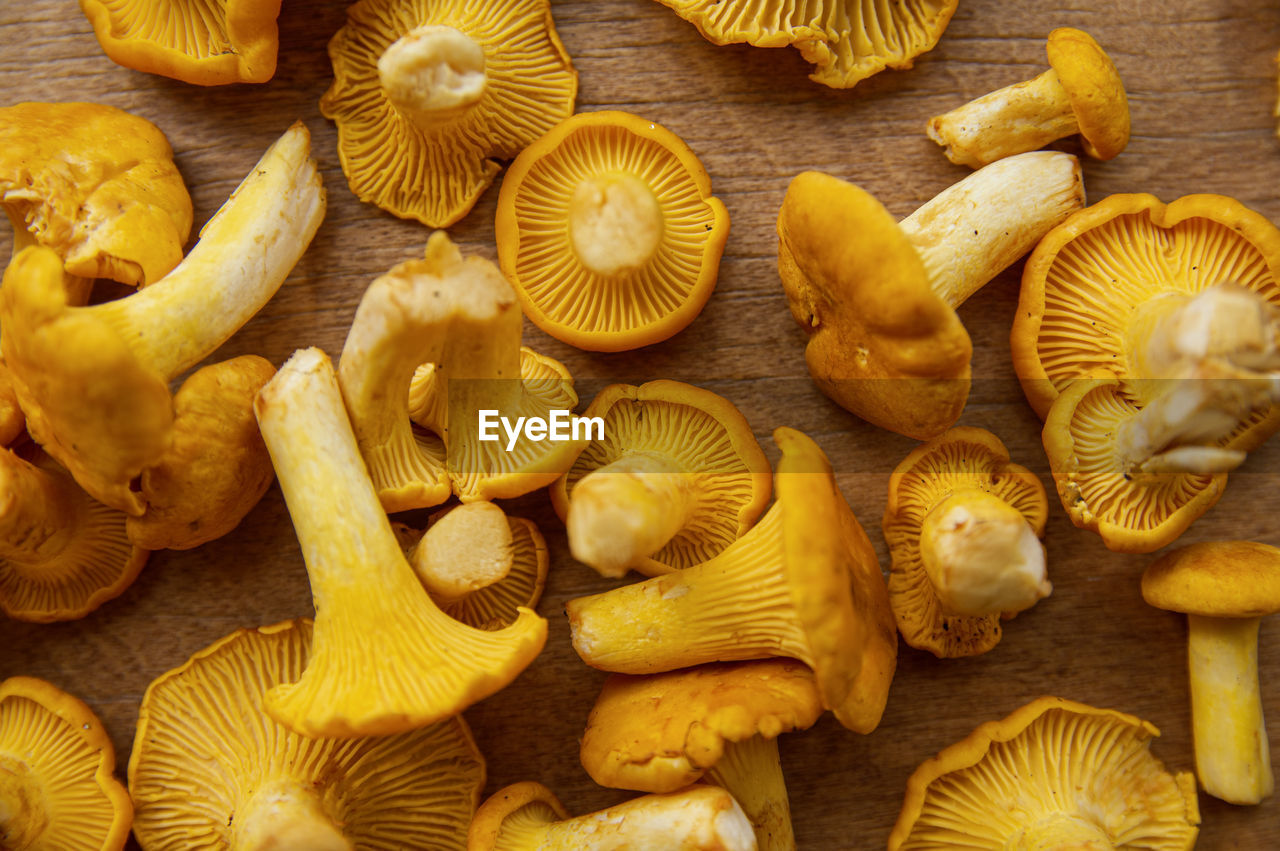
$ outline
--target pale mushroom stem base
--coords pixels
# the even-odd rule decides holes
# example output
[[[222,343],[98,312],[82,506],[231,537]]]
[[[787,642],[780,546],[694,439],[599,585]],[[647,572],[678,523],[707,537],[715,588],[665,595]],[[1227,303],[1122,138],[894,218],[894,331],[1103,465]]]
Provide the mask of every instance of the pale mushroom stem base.
[[[232,846],[240,851],[353,851],[354,845],[344,837],[340,829],[326,813],[316,792],[295,783],[282,783],[258,790],[235,816]]]
[[[755,832],[759,851],[795,851],[796,845],[784,776],[781,768],[777,739],[756,735],[742,741],[726,743],[722,757],[704,776],[704,780],[724,788],[736,799],[750,821]]]

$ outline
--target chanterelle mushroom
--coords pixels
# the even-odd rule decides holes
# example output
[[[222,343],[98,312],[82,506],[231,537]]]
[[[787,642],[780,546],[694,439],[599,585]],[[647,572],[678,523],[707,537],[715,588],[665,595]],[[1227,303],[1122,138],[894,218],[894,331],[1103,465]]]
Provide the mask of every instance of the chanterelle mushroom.
[[[779,428],[773,434],[782,454],[775,476],[776,503],[749,532],[706,563],[566,603],[574,648],[586,663],[599,669],[632,674],[658,673],[708,662],[793,657],[812,667],[823,702],[848,729],[870,733],[880,722],[896,663],[896,629],[875,550],[839,491],[827,459],[811,438],[791,429]]]
[[[133,812],[129,797],[123,785],[114,777],[115,756],[111,741],[98,718],[82,701],[44,681],[27,677],[14,677],[0,683],[0,847],[11,849],[82,849],[120,851],[128,838]]]
[[[603,433],[587,445],[567,473],[551,489],[553,504],[566,524],[572,554],[605,576],[621,576],[633,568],[652,577],[711,559],[750,528],[769,501],[771,478],[768,462],[743,415],[727,399],[692,385],[662,380],[638,386],[612,384],[597,395],[583,416],[603,420]]]
[[[448,717],[506,686],[539,653],[546,639],[546,621],[523,607],[511,627],[490,632],[465,626],[442,612],[432,601],[409,566],[364,467],[330,360],[315,348],[297,351],[260,393],[255,406],[259,423],[302,548],[317,612],[311,657],[297,682],[278,685],[267,692],[265,706],[270,715],[296,732],[311,736],[381,735],[404,731]]]
[[[1197,774],[1206,793],[1234,804],[1256,804],[1274,792],[1274,780],[1259,688],[1257,646],[1260,619],[1280,611],[1280,549],[1253,541],[1201,542],[1169,552],[1149,565],[1142,577],[1142,595],[1151,606],[1188,614],[1188,659]]]
[[[197,653],[180,667],[157,678],[143,696],[127,777],[135,808],[134,833],[145,851],[211,848],[262,851],[293,849],[344,851],[367,847],[463,851],[466,831],[480,799],[485,777],[484,761],[461,715],[395,735],[354,738],[304,738],[274,721],[263,711],[266,690],[300,677],[311,647],[311,623],[301,620],[238,631]]]
[[[1194,778],[1189,772],[1169,773],[1149,751],[1150,740],[1160,732],[1150,723],[1114,710],[1100,709],[1054,697],[1041,697],[1000,721],[988,722],[920,766],[909,779],[903,809],[889,839],[889,851],[941,851],[947,849],[1051,851],[1111,851],[1115,849],[1186,851],[1194,847],[1200,821]]]
[[[1063,27],[1050,32],[1046,47],[1051,68],[1032,80],[1002,88],[930,120],[927,135],[945,148],[946,157],[955,163],[978,168],[1004,157],[1038,149],[1058,139],[1080,133],[1086,154],[1107,161],[1122,152],[1129,141],[1130,117],[1125,89],[1113,62],[1091,36],[1078,29]]]
[[[844,408],[874,424],[917,439],[934,438],[954,423],[964,407],[970,384],[971,342],[953,309],[1029,250],[1043,235],[1084,204],[1084,192],[1077,158],[1057,152],[1034,152],[1004,159],[978,171],[944,191],[899,224],[877,200],[857,186],[818,172],[804,172],[790,183],[778,219],[778,267],[792,315],[810,337],[805,352],[808,368],[819,388]]]
[[[447,227],[465,216],[499,171],[497,160],[509,159],[573,111],[578,77],[557,35],[547,0],[516,0],[490,5],[429,0],[362,0],[349,7],[346,22],[328,45],[336,79],[320,101],[321,113],[338,123],[338,154],[352,191],[360,198],[403,218],[414,218],[431,227]]]
[[[168,382],[222,344],[274,294],[306,248],[324,216],[325,200],[305,127],[298,122],[273,145],[203,230],[200,241],[176,268],[159,281],[127,297],[89,307],[70,307],[62,281],[62,261],[50,250],[32,245],[18,254],[6,270],[0,294],[0,351],[15,380],[15,387],[32,437],[57,459],[96,500],[134,515],[142,514],[146,503],[130,485],[146,468],[157,463],[172,442],[174,412]]]

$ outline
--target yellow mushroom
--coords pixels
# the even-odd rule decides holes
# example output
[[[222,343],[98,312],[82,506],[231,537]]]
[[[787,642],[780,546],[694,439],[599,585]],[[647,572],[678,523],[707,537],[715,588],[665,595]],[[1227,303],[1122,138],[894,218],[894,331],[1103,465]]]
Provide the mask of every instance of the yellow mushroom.
[[[394,735],[357,738],[312,738],[298,735],[270,718],[263,709],[266,691],[300,676],[313,643],[310,621],[296,620],[259,628],[239,630],[195,654],[184,664],[154,680],[143,695],[127,778],[135,809],[134,832],[143,850],[207,848],[265,851],[280,849],[343,851],[371,847],[462,851],[466,829],[479,803],[485,777],[485,763],[461,715]]]
[[[1130,115],[1124,86],[1112,61],[1092,37],[1079,29],[1061,27],[1050,32],[1046,45],[1050,69],[1029,81],[1002,88],[930,120],[927,128],[929,137],[945,148],[946,157],[954,163],[979,168],[1004,157],[1038,149],[1065,136],[1080,134],[1086,154],[1105,161],[1119,155],[1129,143]]]
[[[31,436],[72,473],[78,483],[95,499],[133,515],[144,512],[144,500],[130,485],[142,471],[158,462],[172,441],[174,412],[168,382],[216,349],[256,313],[277,290],[315,234],[325,211],[324,195],[314,163],[309,156],[309,133],[298,122],[276,142],[203,230],[200,241],[176,268],[159,281],[127,297],[89,307],[70,307],[62,281],[62,261],[51,250],[35,246],[22,250],[7,268],[0,294],[0,351],[13,376]]]
[[[432,602],[407,562],[363,464],[330,360],[315,348],[296,352],[260,393],[254,408],[303,552],[317,612],[312,654],[297,683],[275,685],[266,695],[266,712],[292,730],[308,736],[387,735],[448,718],[507,685],[540,651],[546,639],[546,621],[523,607],[512,626],[496,631],[476,630],[449,617]]]
[[[782,656],[798,659],[813,669],[823,702],[847,728],[866,733],[876,728],[882,715],[896,663],[896,628],[874,549],[840,493],[827,460],[815,443],[800,432],[780,427],[773,435],[783,453],[775,475],[776,503],[752,529],[711,560],[683,570],[566,603],[574,648],[587,664],[600,669],[629,674],[657,673],[714,661],[738,661]]]

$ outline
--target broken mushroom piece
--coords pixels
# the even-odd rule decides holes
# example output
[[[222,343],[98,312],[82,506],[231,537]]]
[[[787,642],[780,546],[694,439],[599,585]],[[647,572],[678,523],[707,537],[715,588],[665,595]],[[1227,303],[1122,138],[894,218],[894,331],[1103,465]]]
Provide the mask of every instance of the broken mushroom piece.
[[[578,403],[571,379],[556,362],[563,378],[557,381],[526,381],[522,376],[527,359],[521,352],[522,317],[510,286],[493,264],[476,256],[465,258],[442,230],[429,237],[425,259],[403,262],[373,282],[362,299],[345,344],[338,368],[343,395],[361,450],[385,510],[391,512],[440,504],[454,491],[464,502],[516,497],[550,484],[572,464],[585,442],[568,412]],[[443,441],[443,458],[440,445],[413,432],[408,410],[415,371],[421,363],[433,364],[425,399],[419,399],[423,426]],[[538,440],[526,428],[515,438],[501,432],[499,421],[550,421],[561,411],[570,439],[556,440],[547,432]]]
[[[1033,152],[1001,160],[956,183],[899,224],[875,198],[852,184],[818,172],[805,172],[791,181],[778,218],[778,268],[792,315],[809,337],[805,353],[808,369],[821,390],[844,408],[880,427],[922,440],[938,436],[958,419],[969,393],[971,342],[954,309],[1031,248],[1043,235],[1083,205],[1084,192],[1077,158],[1057,152]]]
[[[902,810],[888,841],[889,851],[921,851],[944,848],[1002,851],[1009,849],[1115,849],[1158,848],[1164,851],[1189,851],[1195,844],[1200,819],[1193,775],[1187,771],[1171,775],[1149,751],[1150,740],[1160,734],[1152,724],[1129,715],[1053,697],[1041,697],[1002,720],[981,724],[969,737],[950,746],[918,767],[909,780]]]
[[[552,486],[551,497],[557,512],[565,522],[573,556],[608,577],[620,577],[633,568],[651,577],[698,564],[715,556],[752,526],[768,502],[771,486],[770,467],[745,418],[730,401],[712,392],[680,382],[660,380],[638,386],[616,384],[602,390],[582,415],[587,422],[600,418],[602,431],[587,445],[567,473]]]
[[[1010,462],[1009,452],[995,435],[978,428],[956,427],[913,451],[891,474],[883,530],[892,561],[888,585],[890,601],[903,638],[911,646],[932,652],[941,659],[984,654],[1001,640],[1001,620],[1033,606],[1053,590],[1046,576],[1045,551],[1039,540],[1047,521],[1048,505],[1045,489],[1033,472]]]
[[[321,350],[313,348],[297,351],[260,393],[254,406],[306,563],[317,613],[311,657],[297,682],[277,685],[266,693],[266,712],[296,732],[309,736],[355,736],[392,734],[438,721],[507,686],[541,650],[546,638],[546,621],[524,607],[511,627],[496,631],[477,630],[450,618],[433,603],[408,564],[364,467],[331,363]]]
[[[330,40],[329,49],[335,80],[320,101],[321,113],[337,123],[339,156],[352,191],[360,198],[400,217],[417,219],[430,227],[445,228],[465,216],[499,171],[498,160],[508,160],[573,111],[578,77],[557,35],[547,0],[519,0],[483,7],[461,2],[403,4],[395,0],[362,0],[348,8],[346,25]]]
[[[144,499],[130,484],[147,468],[159,462],[172,441],[174,413],[168,382],[216,349],[256,313],[278,289],[308,245],[324,216],[325,200],[305,127],[298,122],[275,143],[201,232],[201,240],[172,272],[133,295],[88,307],[70,307],[62,282],[62,262],[53,251],[39,247],[24,248],[8,266],[0,292],[0,352],[12,373],[31,436],[72,473],[80,485],[97,500],[135,516],[145,511]]]
[[[776,739],[781,733],[809,728],[824,711],[810,670],[798,661],[784,658],[752,662],[713,664],[648,676],[611,675],[605,683],[587,721],[580,752],[583,767],[599,785],[655,793],[673,792],[700,780],[728,789],[751,821],[760,851],[796,851],[789,805]]]
[[[1239,806],[1256,804],[1272,794],[1275,786],[1259,688],[1257,648],[1260,619],[1280,611],[1280,549],[1253,541],[1199,542],[1170,552],[1150,564],[1142,576],[1142,595],[1151,606],[1188,614],[1188,655],[1196,770],[1205,793]]]
[[[237,83],[262,83],[271,79],[276,68],[279,39],[277,23],[282,0],[224,0],[214,3],[191,3],[180,0],[80,0],[80,7],[92,25],[100,46],[111,60],[122,66],[203,86]]]
[[[111,740],[98,718],[82,701],[47,682],[29,677],[13,677],[0,683],[0,844],[11,849],[95,849],[110,851],[122,850],[128,837],[133,814],[129,796],[122,784],[114,777],[115,757]]]
[[[243,851],[282,849],[345,851],[365,847],[463,849],[466,829],[479,803],[486,773],[483,759],[461,715],[394,735],[357,738],[310,738],[296,734],[270,718],[263,709],[267,690],[300,677],[313,644],[310,621],[296,620],[256,629],[242,629],[220,640],[150,684],[142,701],[127,778],[135,809],[134,832],[144,851],[229,847]]]
[[[647,795],[595,813],[571,818],[551,791],[539,783],[528,781],[504,787],[483,803],[477,812],[467,836],[467,851],[578,851],[587,847],[595,851],[660,848],[681,851],[748,851],[757,848],[751,826],[738,804],[723,788],[696,785],[678,792],[661,795]]]
[[[499,195],[495,230],[501,268],[511,281],[530,320],[549,335],[588,351],[623,351],[660,342],[682,330],[698,315],[713,291],[730,225],[726,208],[711,192],[710,178],[690,147],[664,127],[623,111],[600,111],[571,116],[523,151],[511,165]]]
[[[49,103],[27,102],[0,109],[0,200],[14,227],[14,254],[35,243],[54,250],[62,259],[73,292],[68,300],[83,305],[94,278],[109,278],[128,285],[144,286],[160,279],[180,262],[192,223],[192,203],[173,160],[173,151],[163,133],[151,122],[111,106],[89,103]]]
[[[1111,59],[1088,33],[1064,26],[1049,33],[1046,47],[1050,69],[1029,81],[1002,88],[930,120],[927,129],[930,138],[944,147],[947,158],[954,163],[979,168],[1004,157],[1039,149],[1054,141],[1078,133],[1088,156],[1107,161],[1125,150],[1130,135],[1130,115],[1124,86]]]
[[[881,719],[896,664],[896,629],[874,548],[841,495],[827,459],[812,440],[798,431],[780,427],[773,434],[782,454],[775,476],[776,503],[751,530],[706,563],[566,603],[574,649],[590,667],[627,674],[652,674],[715,661],[738,661],[782,656],[798,659],[813,669],[823,704],[849,729],[867,734]]]

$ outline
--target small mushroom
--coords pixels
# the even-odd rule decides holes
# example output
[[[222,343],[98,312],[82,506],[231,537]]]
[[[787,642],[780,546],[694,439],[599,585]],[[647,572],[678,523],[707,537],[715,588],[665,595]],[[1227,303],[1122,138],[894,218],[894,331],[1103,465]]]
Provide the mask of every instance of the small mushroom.
[[[168,382],[212,352],[250,319],[274,294],[306,248],[324,216],[325,203],[306,128],[298,122],[275,143],[202,231],[201,239],[184,260],[164,278],[127,297],[87,307],[70,307],[62,281],[62,261],[51,250],[32,245],[19,253],[6,270],[0,294],[0,351],[11,372],[31,436],[72,473],[78,483],[95,499],[136,516],[145,511],[144,499],[130,485],[143,471],[160,460],[173,439],[174,410]]]
[[[467,851],[578,851],[587,847],[596,851],[622,851],[626,849],[675,849],[679,851],[750,851],[757,847],[750,823],[737,803],[723,788],[697,785],[678,792],[661,795],[647,795],[598,812],[571,818],[551,791],[537,782],[528,781],[504,787],[483,803],[477,812],[467,836]]]
[[[728,789],[751,821],[760,851],[796,851],[788,798],[778,752],[777,735],[810,727],[823,711],[811,671],[796,660],[776,659],[753,662],[703,665],[680,671],[641,677],[616,674],[607,679],[589,716],[580,751],[582,765],[599,785],[655,793],[673,792],[700,780]]]
[[[1205,793],[1234,804],[1253,805],[1273,794],[1274,780],[1258,682],[1257,641],[1261,618],[1280,611],[1280,549],[1253,541],[1200,542],[1171,551],[1150,564],[1142,576],[1142,595],[1151,606],[1188,614],[1188,659],[1197,775]]]
[[[429,597],[406,560],[364,466],[329,358],[313,347],[295,353],[261,391],[254,408],[302,549],[317,612],[312,653],[297,682],[277,685],[266,693],[266,712],[294,731],[308,736],[388,735],[438,721],[503,688],[538,655],[546,639],[546,621],[523,607],[512,626],[496,631],[477,630],[448,617]]]
[[[1049,508],[1044,487],[1033,472],[1011,462],[1008,452],[997,436],[978,428],[956,427],[913,451],[891,474],[883,531],[892,559],[888,594],[899,628],[907,643],[946,659],[977,655],[992,649],[1001,639],[1000,620],[1029,608],[1053,590],[1046,577],[1045,552],[1038,538],[1043,534]]]
[[[866,734],[879,725],[896,663],[896,629],[875,550],[840,493],[826,457],[810,438],[792,429],[778,428],[773,435],[783,454],[775,475],[776,503],[749,532],[706,563],[566,603],[574,649],[589,666],[620,673],[652,674],[715,661],[738,661],[782,656],[798,659],[813,669],[823,702],[847,728]]]
[[[80,0],[80,7],[92,25],[100,45],[111,60],[124,67],[177,79],[192,84],[207,86],[237,83],[262,83],[271,79],[276,68],[279,40],[277,22],[282,0],[232,0],[195,4],[178,0]]]
[[[660,342],[682,330],[698,315],[712,293],[729,227],[727,209],[711,192],[710,178],[690,147],[666,128],[626,112],[599,111],[571,116],[523,151],[512,164],[500,190],[495,228],[500,264],[515,288],[525,312],[537,326],[555,338],[591,351],[623,351]]]
[[[548,0],[514,0],[484,7],[462,2],[403,3],[398,0],[362,0],[347,8],[347,22],[328,44],[335,80],[320,101],[320,111],[338,125],[338,154],[352,191],[360,198],[398,216],[415,219],[431,227],[445,228],[465,216],[499,171],[498,160],[508,160],[573,111],[578,77],[557,35]]]
[[[566,524],[572,555],[605,576],[620,577],[633,568],[652,577],[709,560],[750,529],[768,502],[771,480],[769,465],[745,418],[729,400],[698,387],[674,381],[653,381],[638,387],[619,383],[603,389],[582,416],[603,420],[602,435],[587,445],[567,473],[551,488],[552,503]]]
[[[485,776],[485,763],[461,715],[394,735],[358,738],[310,738],[288,730],[264,713],[264,696],[269,689],[300,677],[312,646],[311,622],[296,620],[256,629],[242,629],[214,643],[150,684],[142,700],[127,778],[135,809],[134,832],[143,850],[210,848],[261,851],[304,848],[308,851],[351,851],[356,848],[435,849],[461,851],[468,824],[479,803]]]
[[[1042,236],[1084,204],[1084,192],[1077,158],[1057,152],[1034,152],[1000,160],[953,185],[899,224],[876,199],[858,187],[820,172],[804,172],[790,183],[778,219],[779,271],[792,315],[810,337],[805,352],[808,369],[821,390],[844,408],[878,426],[921,440],[936,437],[956,422],[965,404],[970,384],[971,341],[953,309],[1029,250]]]
[[[93,711],[80,700],[45,681],[28,677],[13,677],[0,683],[0,846],[9,849],[95,849],[102,851],[120,851],[128,840],[133,811],[127,791],[114,776],[115,756],[110,738]]]
[[[889,851],[914,851],[961,847],[978,851],[1074,849],[1097,851],[1126,848],[1150,848],[1165,851],[1189,851],[1195,844],[1200,819],[1193,775],[1187,771],[1171,775],[1150,752],[1150,740],[1160,734],[1152,724],[1129,715],[1053,697],[1041,697],[1001,720],[983,723],[969,737],[950,746],[918,767],[909,780],[902,810],[888,841]]]
[[[928,136],[944,148],[947,158],[957,164],[978,168],[1005,157],[1039,149],[1052,142],[1079,133],[1085,153],[1100,160],[1109,160],[1125,150],[1130,136],[1130,115],[1124,86],[1111,59],[1088,33],[1064,26],[1050,32],[1046,47],[1050,69],[1033,79],[1002,88],[928,121]]]

